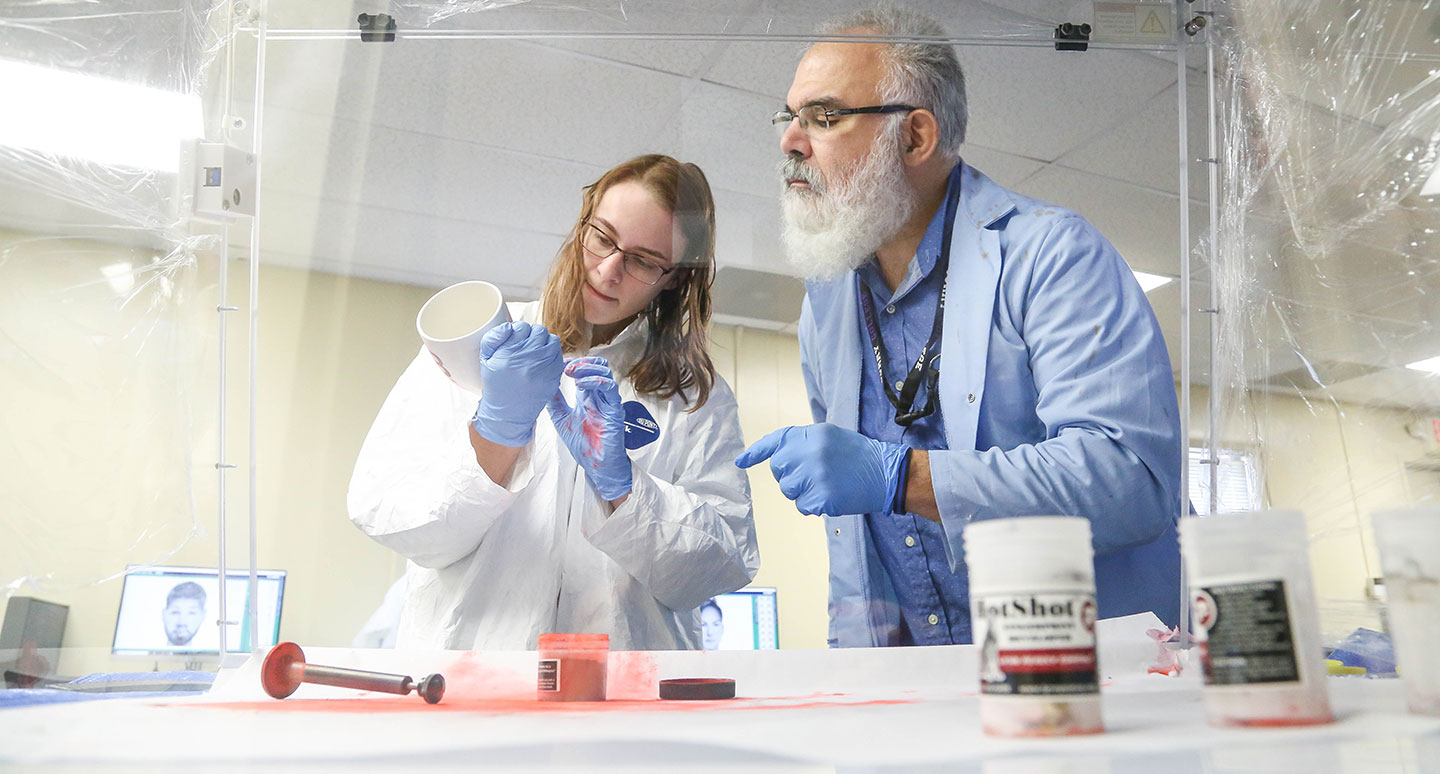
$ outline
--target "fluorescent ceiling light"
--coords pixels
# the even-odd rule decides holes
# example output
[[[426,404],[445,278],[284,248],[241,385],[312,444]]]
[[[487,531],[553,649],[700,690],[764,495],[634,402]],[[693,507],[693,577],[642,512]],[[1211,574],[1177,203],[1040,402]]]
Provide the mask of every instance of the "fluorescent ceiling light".
[[[101,272],[117,295],[124,295],[130,292],[134,286],[134,267],[129,261],[122,261],[101,267]]]
[[[0,145],[45,153],[78,158],[105,165],[175,172],[178,167],[181,141],[203,136],[200,97],[98,77],[0,59]]]
[[[1405,365],[1406,368],[1435,374],[1440,374],[1440,356],[1437,356]]]
[[[1132,272],[1145,293],[1162,286],[1170,282],[1175,278],[1138,271],[1132,269]]]

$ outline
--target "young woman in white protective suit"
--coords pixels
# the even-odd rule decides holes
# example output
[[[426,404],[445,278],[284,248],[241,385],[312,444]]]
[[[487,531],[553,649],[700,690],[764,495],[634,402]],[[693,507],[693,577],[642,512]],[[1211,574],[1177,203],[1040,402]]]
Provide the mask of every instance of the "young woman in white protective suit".
[[[366,534],[407,558],[406,596],[396,646],[462,649],[534,649],[542,632],[608,633],[612,649],[693,649],[701,647],[699,606],[712,597],[747,585],[759,567],[748,481],[731,460],[744,448],[733,393],[715,371],[706,351],[714,245],[714,206],[707,181],[698,166],[650,154],[621,164],[584,189],[581,212],[552,266],[541,301],[511,307],[512,321],[489,332],[482,341],[483,394],[477,397],[452,383],[423,348],[392,389],[363,444],[349,488],[349,516]]]

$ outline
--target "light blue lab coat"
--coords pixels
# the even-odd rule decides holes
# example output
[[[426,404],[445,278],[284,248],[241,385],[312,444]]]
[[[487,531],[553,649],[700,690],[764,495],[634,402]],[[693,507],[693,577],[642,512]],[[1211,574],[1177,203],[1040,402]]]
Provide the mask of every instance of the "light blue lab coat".
[[[970,520],[1021,515],[1079,515],[1091,520],[1099,611],[1102,618],[1152,610],[1171,626],[1177,622],[1181,597],[1177,532],[1181,446],[1177,400],[1169,358],[1152,309],[1124,260],[1094,227],[1077,214],[1006,190],[966,164],[952,237],[938,394],[948,450],[930,451],[929,461],[952,570],[964,572],[962,529]],[[803,370],[814,420],[857,429],[862,356],[870,355],[858,306],[854,271],[830,282],[809,282],[799,328]],[[896,598],[860,514],[824,517],[830,560],[830,645],[843,647],[893,644],[900,622]]]

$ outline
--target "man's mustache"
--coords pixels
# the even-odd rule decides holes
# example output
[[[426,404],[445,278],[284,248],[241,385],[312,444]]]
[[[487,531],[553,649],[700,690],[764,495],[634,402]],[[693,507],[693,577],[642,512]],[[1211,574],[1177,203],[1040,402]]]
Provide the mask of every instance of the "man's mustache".
[[[819,172],[805,164],[802,160],[794,157],[788,157],[778,162],[777,171],[782,181],[800,180],[806,182],[815,192],[824,192],[824,181]]]

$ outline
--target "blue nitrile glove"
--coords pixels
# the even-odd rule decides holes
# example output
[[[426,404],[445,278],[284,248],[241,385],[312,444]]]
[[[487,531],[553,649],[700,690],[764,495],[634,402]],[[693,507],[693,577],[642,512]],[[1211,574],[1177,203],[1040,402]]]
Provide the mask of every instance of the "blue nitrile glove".
[[[558,390],[554,391],[547,407],[558,434],[585,471],[590,482],[606,501],[614,501],[629,493],[633,484],[631,462],[625,447],[625,414],[620,397],[618,385],[606,360],[601,357],[580,357],[569,362],[564,369],[565,374],[575,379],[577,391],[577,404],[573,409]]]
[[[735,459],[736,466],[748,468],[767,459],[783,494],[794,502],[802,514],[837,514],[892,513],[904,483],[909,447],[875,440],[829,423],[820,423],[807,426],[792,426],[773,431],[752,445]]]
[[[559,339],[542,325],[525,322],[506,322],[486,333],[481,342],[480,353],[482,364],[482,395],[470,424],[479,435],[497,444],[513,447],[526,445],[533,436],[535,422],[547,400],[558,388],[564,360]]]

